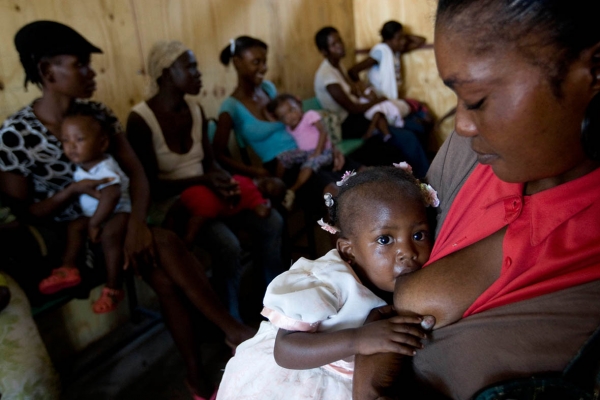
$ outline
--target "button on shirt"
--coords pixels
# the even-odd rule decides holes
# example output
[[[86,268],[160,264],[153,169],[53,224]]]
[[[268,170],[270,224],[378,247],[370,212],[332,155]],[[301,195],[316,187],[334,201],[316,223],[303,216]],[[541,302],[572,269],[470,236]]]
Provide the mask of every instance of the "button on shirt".
[[[465,317],[488,309],[538,296],[581,284],[600,279],[600,168],[580,178],[530,196],[522,196],[524,184],[506,183],[497,178],[489,166],[478,165],[465,183],[452,205],[437,239],[428,264],[477,242],[508,225],[503,241],[503,261],[500,276],[465,312]]]

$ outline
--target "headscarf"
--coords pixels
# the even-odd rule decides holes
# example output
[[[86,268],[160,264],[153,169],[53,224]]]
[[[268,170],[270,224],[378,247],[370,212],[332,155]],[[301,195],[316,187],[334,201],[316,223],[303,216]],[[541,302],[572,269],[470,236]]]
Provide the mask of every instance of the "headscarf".
[[[169,68],[175,61],[181,55],[189,50],[184,44],[179,41],[160,41],[155,43],[149,52],[147,66],[147,73],[149,78],[148,95],[152,96],[157,93],[159,89],[157,80],[162,74],[164,69]]]

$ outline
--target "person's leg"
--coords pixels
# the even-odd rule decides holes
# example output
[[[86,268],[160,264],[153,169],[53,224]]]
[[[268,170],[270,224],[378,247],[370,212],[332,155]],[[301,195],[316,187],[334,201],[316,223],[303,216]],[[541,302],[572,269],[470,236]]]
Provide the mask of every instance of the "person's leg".
[[[429,162],[424,150],[414,133],[406,129],[394,127],[390,127],[391,138],[387,143],[394,146],[402,151],[406,159],[407,160],[398,160],[407,162],[412,166],[414,175],[418,178],[423,178],[426,174],[429,167]]]
[[[92,306],[93,311],[99,314],[114,311],[125,296],[123,288],[123,272],[124,258],[123,249],[125,236],[129,217],[129,213],[116,213],[108,220],[102,229],[100,240],[104,257],[107,274],[107,279],[106,284],[101,293],[100,297],[96,300]]]
[[[196,238],[196,243],[202,248],[208,251],[212,259],[213,284],[216,285],[218,292],[226,292],[228,306],[230,314],[241,321],[241,317],[239,311],[239,294],[241,279],[243,272],[241,263],[242,251],[241,245],[238,238],[222,220],[218,219],[207,222]]]
[[[281,178],[284,176],[286,168],[283,162],[277,158],[276,160],[277,160],[275,172],[275,176]]]
[[[290,190],[294,192],[295,192],[301,187],[309,180],[312,175],[313,171],[312,168],[301,168],[295,183],[288,189]]]
[[[169,278],[181,291],[184,296],[209,320],[219,327],[225,334],[228,341],[234,345],[238,344],[252,336],[255,332],[252,328],[248,327],[231,316],[212,288],[201,264],[186,248],[183,242],[173,232],[158,228],[153,228],[153,235],[159,266]]]
[[[385,141],[390,139],[387,138],[391,138],[391,134],[389,128],[387,120],[384,114],[380,113],[376,113],[374,117],[374,122],[376,119],[376,124],[377,128],[383,135],[383,140]]]
[[[280,214],[273,208],[270,214],[267,218],[261,218],[250,211],[244,211],[240,213],[236,217],[242,228],[250,234],[253,246],[252,253],[253,259],[256,267],[262,268],[266,284],[270,283],[275,277],[287,269],[284,267],[281,253],[283,226],[283,220]]]
[[[374,135],[376,133],[377,127],[379,120],[378,114],[375,114],[370,123],[365,133],[362,138],[367,139]]]
[[[185,233],[183,237],[184,242],[189,250],[194,244],[195,240],[202,228],[206,223],[209,219],[203,216],[197,215],[199,216],[194,216],[190,217],[187,223],[186,229]]]
[[[195,312],[194,308],[181,289],[164,270],[158,268],[153,270],[144,277],[157,294],[166,325],[169,330],[178,349],[184,360],[187,371],[187,381],[191,389],[199,395],[208,398],[212,391],[212,385],[207,382],[205,373],[203,368],[198,336],[194,331],[193,317]]]
[[[347,139],[362,138],[369,128],[371,121],[366,118],[361,112],[357,114],[349,114],[345,120],[341,123],[342,137],[343,139]]]
[[[53,270],[51,275],[40,282],[38,286],[40,292],[47,295],[52,294],[64,289],[79,285],[81,281],[81,276],[77,266],[82,259],[82,255],[86,245],[89,218],[84,217],[68,222],[66,233],[66,238],[61,267]]]
[[[71,268],[77,268],[77,264],[81,260],[81,256],[85,247],[87,238],[87,231],[89,220],[87,217],[82,217],[68,223],[65,247],[63,255],[63,266]]]
[[[105,257],[105,261],[107,272],[107,278],[106,287],[113,289],[121,289],[123,284],[123,270],[124,260],[123,249],[129,214],[125,213],[116,213],[109,219],[103,228],[101,236],[101,243],[103,252]]]

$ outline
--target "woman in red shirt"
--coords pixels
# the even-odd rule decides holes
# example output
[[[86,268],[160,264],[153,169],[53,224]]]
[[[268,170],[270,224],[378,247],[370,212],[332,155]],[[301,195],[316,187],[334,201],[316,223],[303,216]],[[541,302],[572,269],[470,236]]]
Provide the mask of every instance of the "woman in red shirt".
[[[428,173],[431,184],[439,190],[441,202],[437,239],[428,266],[397,281],[394,303],[398,312],[436,316],[434,332],[412,361],[417,381],[451,398],[471,398],[479,389],[503,381],[530,377],[543,372],[562,372],[600,323],[600,204],[600,129],[600,32],[597,28],[598,3],[553,1],[439,0],[435,34],[435,54],[441,78],[457,95],[456,133],[448,139]],[[377,367],[367,365],[375,359],[357,356],[355,398],[375,398],[386,391],[374,389],[370,378],[392,370],[381,362],[390,358],[384,355],[377,357]]]

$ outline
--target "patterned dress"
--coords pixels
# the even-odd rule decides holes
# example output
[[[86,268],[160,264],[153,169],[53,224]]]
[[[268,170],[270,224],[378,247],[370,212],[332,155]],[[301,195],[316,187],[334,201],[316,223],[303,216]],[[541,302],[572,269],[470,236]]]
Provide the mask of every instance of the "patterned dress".
[[[0,171],[18,174],[31,179],[32,197],[34,202],[38,202],[53,196],[68,186],[73,180],[73,174],[76,168],[64,155],[60,141],[50,133],[33,113],[33,102],[6,119],[0,128]],[[69,221],[77,218],[82,215],[78,201],[73,201],[62,210],[54,217],[54,221]],[[75,102],[86,102],[96,109],[106,113],[113,119],[114,134],[122,134],[122,128],[119,122],[112,112],[106,106],[100,103],[79,99]]]

